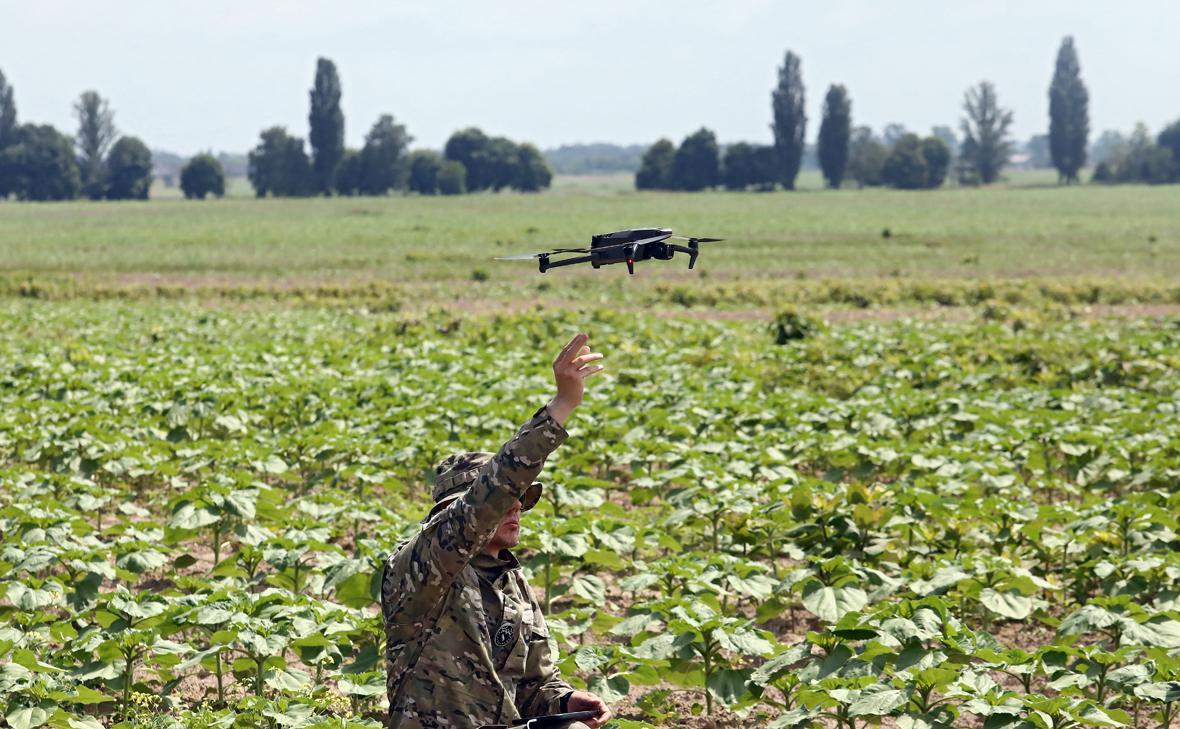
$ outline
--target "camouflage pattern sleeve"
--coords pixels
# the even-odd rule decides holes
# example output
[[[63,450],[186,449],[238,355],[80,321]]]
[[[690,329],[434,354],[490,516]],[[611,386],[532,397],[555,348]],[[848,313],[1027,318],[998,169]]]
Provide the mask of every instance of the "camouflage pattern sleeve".
[[[442,603],[456,576],[489,542],[503,517],[539,474],[548,456],[567,439],[569,433],[550,416],[547,408],[542,406],[481,470],[477,478],[465,493],[428,521],[419,533],[391,556],[386,566],[382,605],[386,623],[405,625],[419,622],[425,614],[436,608]]]
[[[529,597],[532,603],[533,625],[526,628],[527,654],[524,674],[517,688],[517,706],[522,717],[529,717],[563,712],[562,699],[575,689],[561,677],[555,664],[555,652],[541,608],[530,592]]]

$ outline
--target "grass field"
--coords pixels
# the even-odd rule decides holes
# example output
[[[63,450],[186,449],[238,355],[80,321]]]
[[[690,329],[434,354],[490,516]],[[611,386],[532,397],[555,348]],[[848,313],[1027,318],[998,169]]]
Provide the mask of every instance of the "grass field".
[[[928,282],[932,281],[1095,280],[1120,286],[1163,285],[1180,278],[1180,187],[1005,187],[909,192],[889,190],[798,191],[793,193],[637,193],[608,177],[559,180],[554,190],[541,195],[485,194],[452,198],[406,197],[284,200],[243,198],[204,201],[158,200],[141,203],[0,204],[0,273],[10,281],[51,281],[81,276],[92,285],[110,288],[165,285],[182,288],[264,285],[285,287],[382,285],[429,291],[424,297],[441,300],[454,296],[459,281],[464,296],[509,300],[520,297],[522,285],[539,285],[552,296],[610,286],[622,298],[648,297],[660,285],[783,286],[804,280]],[[531,262],[494,262],[495,256],[587,243],[592,233],[642,226],[672,227],[678,232],[727,238],[728,243],[708,248],[694,272],[686,271],[686,259],[640,266],[632,280],[618,267],[594,272],[587,268],[557,270],[540,277]]]

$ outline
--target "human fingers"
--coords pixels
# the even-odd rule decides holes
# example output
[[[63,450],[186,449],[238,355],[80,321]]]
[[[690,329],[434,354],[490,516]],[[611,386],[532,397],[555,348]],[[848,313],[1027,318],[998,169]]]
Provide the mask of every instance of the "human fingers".
[[[600,699],[597,699],[597,704],[594,708],[598,710],[598,715],[593,718],[593,726],[598,727],[603,725],[609,721],[612,717],[612,713],[608,706]]]
[[[594,367],[586,367],[577,371],[577,374],[581,375],[583,380],[605,369],[605,365],[598,365]]]
[[[574,358],[571,363],[574,365],[585,365],[590,362],[601,359],[605,356],[601,353],[590,352]]]
[[[568,360],[574,352],[581,348],[585,344],[589,337],[584,333],[579,333],[573,337],[570,341],[560,352],[553,362],[553,366],[556,367],[560,364]]]

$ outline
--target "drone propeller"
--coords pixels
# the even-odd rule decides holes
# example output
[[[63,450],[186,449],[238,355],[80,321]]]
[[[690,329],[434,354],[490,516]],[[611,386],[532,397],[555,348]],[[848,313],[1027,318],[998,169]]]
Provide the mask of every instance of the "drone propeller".
[[[496,261],[527,261],[544,256],[551,256],[554,254],[585,254],[585,252],[590,252],[590,248],[554,248],[556,249],[539,252],[536,254],[522,254],[515,256],[497,256]]]
[[[710,242],[720,242],[726,239],[704,237],[696,238],[684,236],[674,235],[673,238],[701,243]]]
[[[532,253],[501,257],[497,257],[493,260],[500,260],[504,261],[513,260],[526,260],[538,258],[549,255],[551,252],[542,252],[538,253]]]

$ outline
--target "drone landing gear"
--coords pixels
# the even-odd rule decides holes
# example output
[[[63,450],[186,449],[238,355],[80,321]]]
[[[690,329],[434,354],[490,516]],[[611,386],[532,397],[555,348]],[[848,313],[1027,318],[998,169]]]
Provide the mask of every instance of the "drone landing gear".
[[[689,255],[689,260],[688,269],[692,270],[699,254],[698,246],[696,241],[692,239],[687,247],[674,244],[666,244],[667,250],[672,251],[682,252]]]

